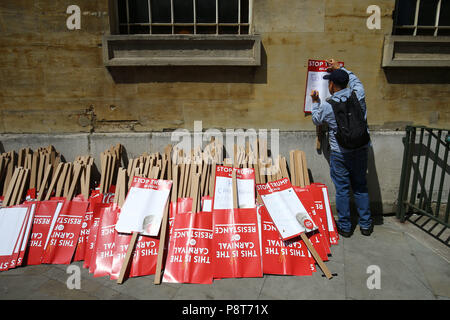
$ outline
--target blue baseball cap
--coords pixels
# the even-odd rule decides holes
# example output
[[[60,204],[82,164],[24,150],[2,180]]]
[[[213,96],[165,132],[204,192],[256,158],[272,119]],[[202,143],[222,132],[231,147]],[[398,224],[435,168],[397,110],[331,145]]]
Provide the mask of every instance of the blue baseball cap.
[[[347,72],[341,69],[337,69],[335,70],[334,70],[330,73],[324,76],[323,79],[329,80],[340,86],[344,88],[346,87],[349,81],[349,77]]]

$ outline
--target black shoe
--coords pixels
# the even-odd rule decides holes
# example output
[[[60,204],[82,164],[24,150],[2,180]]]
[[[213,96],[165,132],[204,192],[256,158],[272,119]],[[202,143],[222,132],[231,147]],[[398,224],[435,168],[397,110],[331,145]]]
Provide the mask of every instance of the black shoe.
[[[373,225],[370,225],[372,226],[368,229],[364,229],[360,227],[361,234],[365,236],[370,236],[372,234],[373,230]]]
[[[341,229],[337,226],[337,230],[339,235],[341,235],[346,238],[348,238],[354,233],[351,231],[345,231]]]

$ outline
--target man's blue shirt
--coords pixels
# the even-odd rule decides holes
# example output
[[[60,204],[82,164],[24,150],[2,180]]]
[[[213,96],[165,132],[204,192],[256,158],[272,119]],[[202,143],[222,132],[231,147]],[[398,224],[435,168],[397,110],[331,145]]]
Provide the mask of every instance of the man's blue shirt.
[[[337,131],[337,125],[331,104],[326,101],[322,102],[313,103],[311,112],[312,116],[312,120],[315,125],[321,125],[324,123],[328,123],[329,133],[329,139],[330,149],[336,152],[343,153],[351,151],[340,146],[337,141],[335,135]],[[354,90],[359,101],[364,114],[365,119],[367,119],[367,113],[365,99],[365,93],[363,85],[356,75],[342,67],[341,69],[347,72],[349,76],[349,82],[348,87],[335,93],[329,98],[327,100],[331,99],[337,102],[341,101],[344,102],[348,99]],[[367,145],[362,147],[362,148],[367,147]]]

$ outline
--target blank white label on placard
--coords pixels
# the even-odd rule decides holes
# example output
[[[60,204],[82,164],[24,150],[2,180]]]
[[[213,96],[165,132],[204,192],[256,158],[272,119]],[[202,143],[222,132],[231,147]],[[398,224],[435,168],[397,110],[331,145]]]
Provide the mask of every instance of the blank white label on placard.
[[[214,209],[232,209],[233,207],[232,182],[232,178],[226,177],[217,176],[216,181],[214,197]],[[253,179],[236,179],[237,189],[238,204],[239,208],[255,208],[255,185]]]
[[[44,251],[46,249],[52,233],[60,212],[64,203],[65,202],[58,202],[51,223],[47,237],[44,247]]]
[[[0,209],[0,256],[4,256],[11,255],[15,248],[18,238],[20,235],[28,209],[27,207],[20,207],[16,208],[4,208]]]
[[[227,177],[216,176],[215,188],[214,197],[214,209],[233,209],[232,184],[232,179]]]
[[[157,190],[132,187],[129,192],[122,208],[115,228],[119,232],[127,233],[138,232],[150,236],[157,236],[160,228],[165,206],[169,196],[170,190]]]
[[[28,219],[28,224],[26,228],[20,251],[24,251],[26,248],[30,235],[31,228],[33,224],[34,216],[36,205],[34,202],[31,206],[30,211],[30,215]]]
[[[308,71],[308,77],[306,91],[305,112],[311,112],[312,107],[312,103],[311,92],[314,90],[318,91],[321,101],[325,101],[330,95],[328,87],[328,80],[324,80],[322,77],[329,73],[325,72],[313,71]]]
[[[203,204],[202,211],[205,212],[211,212],[212,210],[212,199],[205,199],[203,202]]]
[[[238,201],[239,208],[253,208],[256,206],[255,191],[255,184],[253,179],[237,179]]]
[[[288,239],[301,233],[308,232],[317,228],[317,227],[313,222],[308,213],[295,192],[293,188],[288,188],[288,189],[261,196],[264,203],[274,223],[283,239]],[[299,214],[309,221],[311,228],[306,229],[303,225],[300,224],[296,217]]]
[[[324,200],[326,210],[327,222],[328,227],[328,231],[333,232],[334,230],[334,226],[332,218],[332,214],[330,206],[329,201],[328,195],[327,188],[322,188],[322,189]]]
[[[270,215],[282,238],[283,239],[287,239],[306,231],[304,227],[300,225],[296,218],[296,213],[300,210],[304,210],[306,211],[292,188],[289,189],[265,195],[260,195]]]

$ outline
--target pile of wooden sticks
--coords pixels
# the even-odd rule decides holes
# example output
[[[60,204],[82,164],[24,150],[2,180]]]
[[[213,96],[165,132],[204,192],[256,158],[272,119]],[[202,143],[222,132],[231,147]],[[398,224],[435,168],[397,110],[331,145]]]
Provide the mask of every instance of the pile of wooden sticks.
[[[100,170],[95,166],[94,158],[88,155],[78,157],[72,162],[65,162],[61,154],[52,146],[38,148],[35,152],[29,148],[22,148],[18,152],[10,151],[0,155],[0,190],[4,197],[3,206],[20,204],[25,198],[26,191],[35,188],[37,200],[47,200],[51,197],[65,197],[70,199],[81,193],[87,200],[92,189],[99,187],[101,194],[108,194],[111,190],[111,186],[116,186],[116,200],[119,204],[123,203],[134,176],[159,179],[176,180],[176,189],[173,193],[173,197],[178,198],[192,197],[195,192],[197,200],[205,196],[213,197],[216,166],[221,165],[239,168],[253,168],[255,172],[255,183],[260,184],[288,177],[293,185],[303,187],[310,184],[305,153],[299,150],[291,150],[289,154],[289,167],[285,157],[279,155],[276,159],[268,158],[267,141],[261,140],[243,145],[234,145],[233,153],[224,158],[224,145],[212,139],[203,149],[198,148],[186,151],[168,144],[162,153],[156,152],[150,154],[146,152],[126,163],[123,159],[123,145],[116,144],[100,154]],[[200,199],[195,207],[200,209]]]

